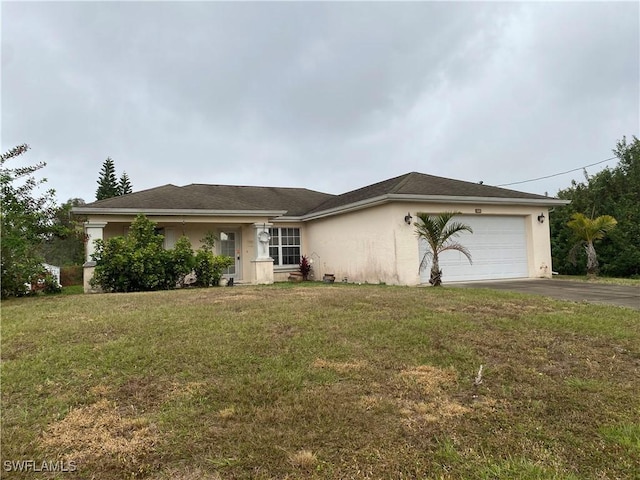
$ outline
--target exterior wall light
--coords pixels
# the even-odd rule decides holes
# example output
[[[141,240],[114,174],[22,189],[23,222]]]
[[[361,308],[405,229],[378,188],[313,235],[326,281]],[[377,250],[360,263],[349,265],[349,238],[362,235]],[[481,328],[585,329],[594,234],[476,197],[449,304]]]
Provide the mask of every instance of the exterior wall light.
[[[405,215],[404,220],[407,225],[411,225],[412,217],[410,214],[410,212],[408,212],[406,216]]]
[[[537,218],[538,222],[542,224],[543,222],[544,224],[545,217],[544,213],[541,213]]]

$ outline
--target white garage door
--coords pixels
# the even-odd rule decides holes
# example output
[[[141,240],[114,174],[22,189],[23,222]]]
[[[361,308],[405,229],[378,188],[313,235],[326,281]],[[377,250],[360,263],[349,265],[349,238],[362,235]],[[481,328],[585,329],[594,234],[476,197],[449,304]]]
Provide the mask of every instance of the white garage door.
[[[447,251],[440,255],[440,266],[443,272],[442,277],[443,282],[520,278],[528,277],[527,249],[524,217],[506,216],[461,216],[455,216],[453,220],[462,222],[472,227],[474,233],[461,232],[456,239],[470,250],[473,263],[471,265],[463,254],[455,251]],[[430,265],[420,273],[421,282],[428,283],[430,275]],[[420,240],[419,249],[421,262],[426,250],[426,242]]]

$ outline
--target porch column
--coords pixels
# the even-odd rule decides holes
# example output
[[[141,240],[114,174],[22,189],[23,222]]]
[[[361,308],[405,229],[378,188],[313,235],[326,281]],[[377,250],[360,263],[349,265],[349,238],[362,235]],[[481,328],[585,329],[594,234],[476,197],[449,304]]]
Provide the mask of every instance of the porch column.
[[[107,223],[108,222],[85,222],[84,227],[86,238],[86,260],[83,266],[83,277],[84,291],[85,293],[98,291],[89,284],[93,276],[96,262],[92,260],[91,256],[95,251],[95,240],[103,240],[103,230]]]
[[[254,223],[254,239],[256,247],[255,258],[252,262],[253,268],[253,281],[257,284],[272,284],[274,281],[273,266],[273,260],[269,255],[269,239],[270,241],[269,228],[273,225],[270,223]]]

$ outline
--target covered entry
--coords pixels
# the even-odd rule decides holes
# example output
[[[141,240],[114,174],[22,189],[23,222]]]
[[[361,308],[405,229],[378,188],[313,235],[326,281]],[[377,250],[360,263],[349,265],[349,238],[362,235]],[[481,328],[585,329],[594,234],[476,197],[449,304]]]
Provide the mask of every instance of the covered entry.
[[[440,266],[443,272],[442,278],[443,282],[524,278],[528,277],[527,245],[525,223],[525,216],[481,216],[461,215],[453,218],[472,227],[474,233],[461,232],[456,239],[469,249],[473,261],[472,265],[463,254],[455,251],[447,251],[440,255]],[[427,268],[420,273],[420,282],[428,283],[431,269]],[[426,241],[419,239],[419,261],[421,261],[426,250]]]

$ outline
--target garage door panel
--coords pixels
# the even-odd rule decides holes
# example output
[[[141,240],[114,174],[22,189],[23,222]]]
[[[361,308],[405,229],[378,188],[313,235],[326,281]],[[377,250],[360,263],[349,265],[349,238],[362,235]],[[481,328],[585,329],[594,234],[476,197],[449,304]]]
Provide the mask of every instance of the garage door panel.
[[[471,265],[465,255],[456,251],[447,251],[440,255],[440,265],[443,272],[443,281],[461,281],[518,278],[528,277],[526,234],[524,217],[488,217],[460,216],[455,219],[471,226],[475,233],[462,232],[455,240],[462,244],[470,251],[473,263]],[[429,278],[429,268],[421,272],[421,281],[427,283]],[[426,243],[421,240],[420,247],[420,260],[426,250]]]

